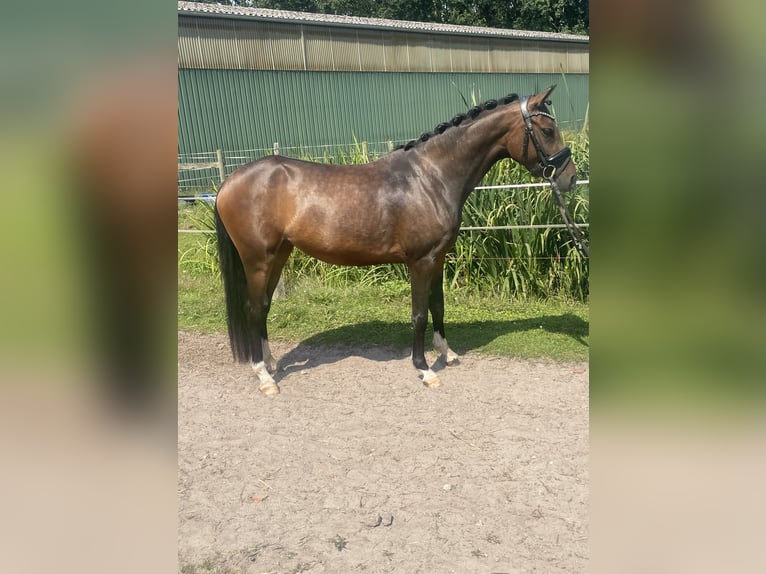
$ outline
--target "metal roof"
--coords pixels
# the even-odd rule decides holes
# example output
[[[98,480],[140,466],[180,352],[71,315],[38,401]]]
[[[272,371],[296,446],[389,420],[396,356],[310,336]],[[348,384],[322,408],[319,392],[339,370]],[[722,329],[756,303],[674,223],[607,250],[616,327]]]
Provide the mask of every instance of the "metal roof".
[[[425,22],[418,22],[350,16],[319,14],[281,10],[178,1],[178,14],[226,18],[239,18],[264,21],[313,24],[401,31],[448,34],[517,39],[523,40],[589,43],[589,36],[543,32],[457,25]]]

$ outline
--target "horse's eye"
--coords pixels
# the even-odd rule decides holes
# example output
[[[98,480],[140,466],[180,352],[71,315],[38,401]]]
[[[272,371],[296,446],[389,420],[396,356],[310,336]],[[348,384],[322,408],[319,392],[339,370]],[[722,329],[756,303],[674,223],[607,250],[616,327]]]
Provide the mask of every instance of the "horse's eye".
[[[554,133],[554,130],[550,128],[542,128],[542,131],[545,136],[549,137],[553,137]]]

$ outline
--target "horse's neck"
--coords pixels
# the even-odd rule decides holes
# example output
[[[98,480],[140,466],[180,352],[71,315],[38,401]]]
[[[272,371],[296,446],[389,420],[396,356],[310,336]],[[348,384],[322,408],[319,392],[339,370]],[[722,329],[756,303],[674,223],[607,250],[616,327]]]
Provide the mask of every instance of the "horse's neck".
[[[502,142],[507,130],[502,123],[502,114],[496,113],[477,120],[464,127],[450,129],[430,140],[420,153],[421,161],[427,161],[438,168],[439,177],[453,200],[462,205],[470,193],[489,170],[494,163],[508,155]]]

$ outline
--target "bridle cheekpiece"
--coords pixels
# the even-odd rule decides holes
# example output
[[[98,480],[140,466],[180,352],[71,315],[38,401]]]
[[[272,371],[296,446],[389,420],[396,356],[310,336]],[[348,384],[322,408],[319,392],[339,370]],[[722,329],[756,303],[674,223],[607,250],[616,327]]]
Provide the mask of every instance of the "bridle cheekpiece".
[[[550,181],[555,177],[557,173],[563,170],[571,158],[571,149],[567,146],[556,153],[549,156],[544,151],[534,131],[531,118],[534,116],[544,116],[549,118],[555,122],[555,118],[552,115],[542,111],[529,112],[528,107],[529,96],[525,96],[520,99],[520,108],[525,124],[525,132],[522,155],[526,160],[529,140],[531,140],[537,152],[540,167],[544,178]]]

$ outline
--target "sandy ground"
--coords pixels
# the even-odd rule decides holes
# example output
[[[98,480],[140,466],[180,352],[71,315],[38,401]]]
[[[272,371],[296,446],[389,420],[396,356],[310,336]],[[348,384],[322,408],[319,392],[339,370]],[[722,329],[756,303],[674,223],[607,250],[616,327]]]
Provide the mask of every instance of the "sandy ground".
[[[179,571],[185,574],[220,573],[460,573],[585,572],[588,565],[588,366],[584,363],[554,364],[465,355],[457,367],[436,367],[443,385],[432,391],[421,384],[405,350],[376,347],[322,347],[273,343],[282,370],[276,378],[283,392],[273,400],[260,395],[249,367],[232,363],[226,336],[183,333],[179,333],[178,445]]]

